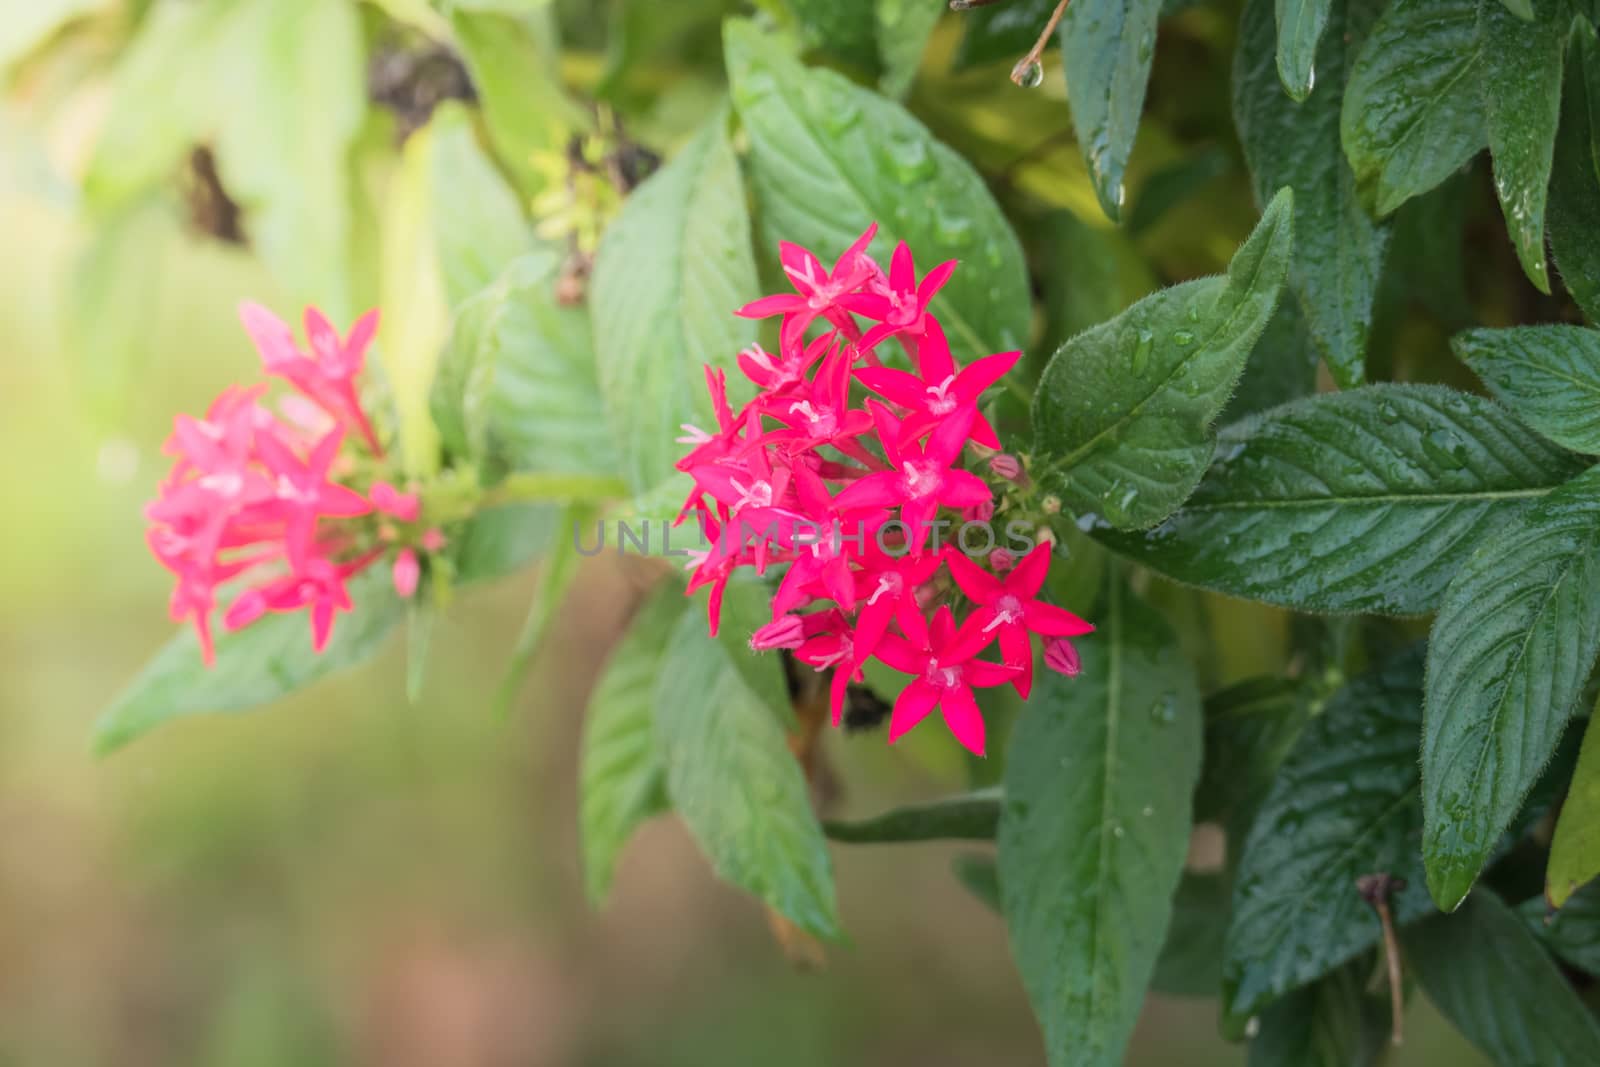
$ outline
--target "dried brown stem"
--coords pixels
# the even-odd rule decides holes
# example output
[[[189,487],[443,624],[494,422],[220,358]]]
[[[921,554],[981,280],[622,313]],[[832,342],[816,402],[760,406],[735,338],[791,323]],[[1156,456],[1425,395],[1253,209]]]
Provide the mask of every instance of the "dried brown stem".
[[[1389,901],[1392,895],[1405,889],[1406,882],[1387,873],[1377,873],[1360,877],[1357,881],[1357,888],[1365,901],[1374,908],[1381,925],[1391,1000],[1391,1042],[1397,1046],[1403,1044],[1403,1022],[1404,1004],[1402,980],[1402,962],[1398,940]]]
[[[1015,85],[1024,86],[1027,72],[1039,63],[1042,55],[1066,10],[1070,0],[1060,0],[1046,24],[1042,32],[1032,48],[1013,68],[1010,76]]]

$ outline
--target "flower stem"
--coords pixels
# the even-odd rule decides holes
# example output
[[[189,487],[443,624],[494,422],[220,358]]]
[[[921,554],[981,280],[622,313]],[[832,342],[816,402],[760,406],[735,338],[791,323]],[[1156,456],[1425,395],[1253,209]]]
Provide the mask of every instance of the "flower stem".
[[[1013,68],[1010,77],[1015,84],[1022,86],[1026,84],[1025,80],[1028,71],[1039,64],[1042,55],[1066,10],[1070,0],[1060,0],[1050,17],[1036,42],[1029,52],[1022,57]]]
[[[1403,1019],[1404,1005],[1401,955],[1389,901],[1392,894],[1406,889],[1406,882],[1387,873],[1378,873],[1363,876],[1357,880],[1357,888],[1363,898],[1376,911],[1382,930],[1391,1002],[1391,1043],[1397,1046],[1403,1044]]]

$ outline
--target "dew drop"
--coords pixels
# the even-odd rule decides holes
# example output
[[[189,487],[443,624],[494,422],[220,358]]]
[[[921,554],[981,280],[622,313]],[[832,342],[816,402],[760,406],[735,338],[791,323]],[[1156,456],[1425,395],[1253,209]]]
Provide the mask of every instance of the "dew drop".
[[[1174,333],[1172,337],[1173,342],[1181,347],[1185,347],[1193,343],[1195,339],[1194,333],[1188,330],[1179,330]]]
[[[1044,82],[1044,73],[1042,64],[1035,60],[1025,64],[1020,64],[1012,71],[1012,79],[1014,83],[1026,89],[1038,88]]]
[[[1131,364],[1132,373],[1137,376],[1142,375],[1146,369],[1153,346],[1154,336],[1149,329],[1140,329],[1132,355]]]

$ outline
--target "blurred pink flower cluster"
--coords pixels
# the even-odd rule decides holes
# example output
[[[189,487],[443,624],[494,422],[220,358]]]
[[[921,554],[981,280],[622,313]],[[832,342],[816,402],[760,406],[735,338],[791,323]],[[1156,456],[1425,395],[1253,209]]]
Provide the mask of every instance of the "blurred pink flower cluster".
[[[833,722],[839,724],[847,685],[873,657],[913,677],[892,709],[891,742],[938,708],[960,744],[982,755],[986,732],[973,689],[1010,683],[1025,698],[1033,681],[1033,634],[1045,638],[1045,663],[1054,670],[1076,674],[1078,659],[1069,639],[1092,631],[1090,624],[1039,597],[1052,559],[1048,541],[1021,555],[994,546],[976,563],[955,544],[939,544],[939,531],[957,523],[989,523],[995,515],[995,485],[1025,481],[1021,463],[1006,453],[978,405],[983,393],[1013,368],[1021,353],[991,355],[958,367],[931,303],[956,266],[945,262],[918,279],[909,247],[899,244],[885,273],[865,251],[877,232],[873,226],[829,269],[807,249],[781,244],[781,263],[796,292],[759,299],[738,312],[749,318],[782,317],[776,356],[757,346],[739,355],[739,366],[759,392],[741,411],[731,410],[724,373],[706,369],[718,425],[713,432],[685,426],[692,449],[677,465],[695,481],[683,517],[695,516],[712,547],[694,556],[690,591],[709,585],[712,632],[718,628],[722,593],[736,569],[788,565],[771,602],[772,621],[750,637],[756,649],[784,648],[819,670],[831,667]],[[891,369],[878,355],[881,344],[898,341],[914,370]],[[987,479],[963,464],[971,445],[988,453]],[[857,405],[851,395],[856,386],[876,395]],[[805,339],[818,322],[826,328],[815,339]],[[999,661],[982,657],[997,642]]]
[[[394,550],[391,574],[402,597],[414,595],[422,567],[416,550],[435,551],[444,544],[439,530],[422,527],[420,498],[372,475],[381,470],[385,451],[359,396],[359,381],[377,324],[376,311],[363,316],[343,339],[320,311],[307,309],[304,323],[310,351],[302,351],[289,327],[262,306],[246,303],[240,314],[269,375],[288,381],[295,391],[282,397],[275,411],[263,403],[267,384],[226,389],[202,418],[180,415],[163,450],[175,463],[147,511],[149,548],[177,580],[170,603],[173,620],[193,622],[207,663],[214,661],[212,622],[226,588],[239,588],[222,610],[223,627],[239,630],[268,613],[308,611],[314,649],[326,648],[336,613],[352,610],[347,581]],[[362,490],[353,487],[361,474],[369,475]]]

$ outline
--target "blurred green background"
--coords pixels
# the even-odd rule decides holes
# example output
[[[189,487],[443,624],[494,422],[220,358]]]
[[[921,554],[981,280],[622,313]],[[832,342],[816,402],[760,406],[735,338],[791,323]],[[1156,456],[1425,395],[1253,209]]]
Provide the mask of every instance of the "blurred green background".
[[[158,450],[174,412],[200,410],[223,385],[255,376],[255,362],[233,310],[247,296],[289,312],[289,300],[250,253],[200,236],[176,208],[141,215],[139,238],[100,291],[110,323],[136,323],[140,359],[114,409],[84,401],[97,384],[96,304],[69,298],[87,233],[76,187],[107,88],[42,111],[13,98],[0,115],[0,492],[6,511],[0,551],[0,1065],[146,1067],[369,1064],[397,1067],[488,1067],[492,1065],[956,1067],[1042,1064],[1042,1051],[996,917],[949,876],[952,847],[836,849],[843,915],[854,942],[831,952],[824,974],[797,973],[774,945],[758,906],[719,884],[676,824],[652,823],[628,851],[610,907],[597,915],[584,904],[575,834],[575,766],[584,697],[638,589],[635,576],[602,559],[585,572],[509,722],[491,714],[492,693],[512,647],[534,576],[466,594],[436,630],[434,657],[421,701],[407,702],[399,640],[379,660],[263,713],[182,721],[103,761],[88,753],[94,716],[168,635],[166,575],[145,555],[141,509],[165,467]],[[847,813],[950,789],[955,752],[891,753],[876,735],[828,738]],[[1214,1002],[1155,997],[1146,1005],[1130,1064],[1243,1064],[1246,1052],[1217,1038]],[[1417,998],[1398,1065],[1480,1063]],[[1166,275],[1232,247],[1225,227],[1175,228],[1169,222],[1143,239],[1164,243]],[[958,98],[944,119],[981,145],[997,129],[982,100]],[[1069,141],[1017,173],[1022,184],[1075,166]],[[1058,199],[1092,212],[1081,169]],[[1146,138],[1146,170],[1174,151],[1159,129]],[[953,99],[922,97],[931,121]],[[1028,106],[1061,94],[1055,78]],[[1248,665],[1260,649],[1227,650]],[[1217,195],[1238,215],[1236,192]]]

